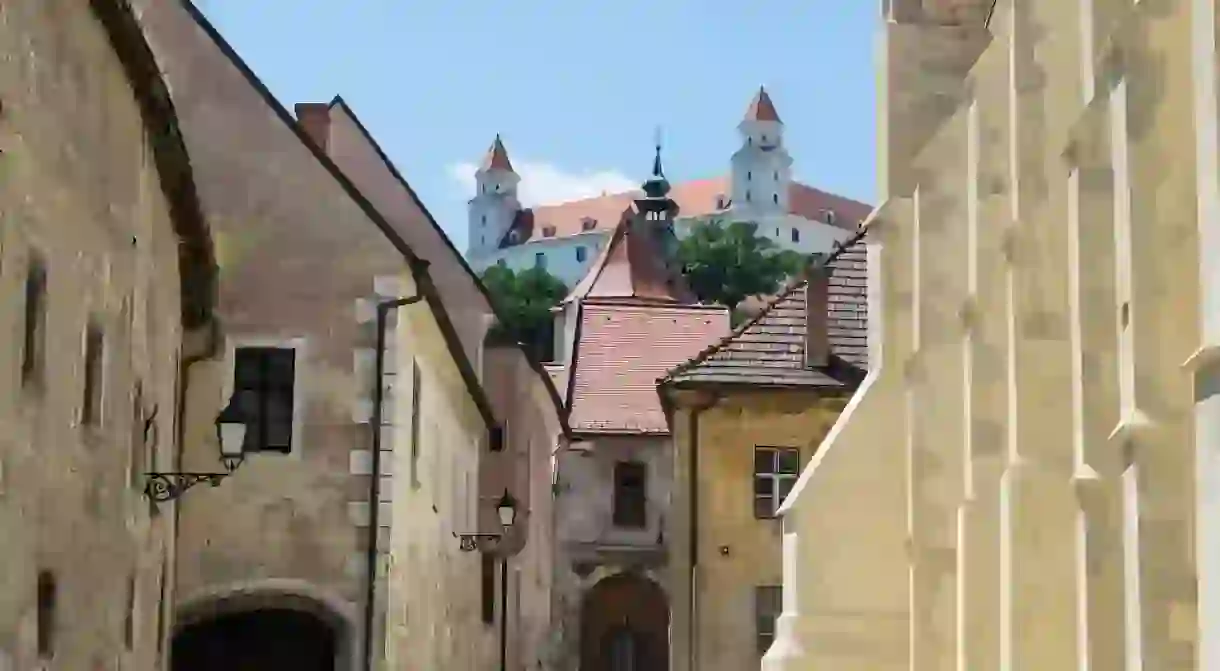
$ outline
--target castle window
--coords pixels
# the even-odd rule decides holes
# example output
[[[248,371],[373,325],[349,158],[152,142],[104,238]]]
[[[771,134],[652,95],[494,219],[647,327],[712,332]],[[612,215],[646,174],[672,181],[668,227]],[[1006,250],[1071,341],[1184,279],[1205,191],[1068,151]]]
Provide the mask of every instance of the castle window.
[[[544,226],[542,229],[542,235],[545,237],[552,237],[556,234],[556,230],[554,226]]]
[[[754,491],[755,497],[754,512],[757,519],[773,518],[794,485],[799,475],[799,450],[792,448],[769,447],[759,446],[755,448],[754,463]]]
[[[591,230],[595,228],[597,224],[597,220],[589,217],[584,217],[581,221],[582,230],[586,231]]]
[[[751,181],[752,179],[752,173],[753,172],[749,171],[747,173],[747,181]]]
[[[778,171],[774,171],[773,174],[773,179],[777,181],[779,180],[779,178]]]
[[[28,266],[24,291],[24,319],[21,366],[20,371],[23,386],[41,382],[45,361],[47,275],[45,265],[40,255],[32,252]]]
[[[748,189],[745,194],[746,196],[746,201],[749,202],[751,201],[751,193]]]
[[[585,246],[579,246],[575,248],[575,253],[577,262],[584,262],[587,257],[587,250]]]
[[[91,319],[86,327],[85,342],[85,363],[83,373],[83,394],[80,419],[83,425],[90,426],[100,423],[102,408],[104,336],[100,326]]]
[[[774,204],[778,204],[779,200],[778,199],[778,194],[773,194],[773,202]]]
[[[800,243],[800,232],[798,228],[794,227],[791,230],[791,242],[796,243]]]
[[[836,213],[832,210],[828,209],[824,211],[824,216],[826,223],[833,225],[836,220]]]
[[[726,197],[722,194],[718,194],[716,197],[716,209],[724,209],[728,207],[728,203]]]
[[[54,630],[57,623],[56,607],[57,603],[57,586],[55,576],[51,571],[39,571],[37,576],[36,599],[36,642],[38,657],[42,659],[51,659],[54,654]]]
[[[481,225],[483,225],[485,226],[487,222],[487,218],[485,214],[481,218]]]
[[[618,527],[641,528],[646,526],[646,468],[643,463],[634,461],[624,461],[616,463],[614,471],[615,484],[613,504],[613,524]]]
[[[534,267],[546,269],[546,258],[544,253],[540,252],[535,254]]]
[[[246,450],[291,453],[292,446],[296,349],[284,347],[238,347],[235,352],[234,377],[234,393],[247,418]]]

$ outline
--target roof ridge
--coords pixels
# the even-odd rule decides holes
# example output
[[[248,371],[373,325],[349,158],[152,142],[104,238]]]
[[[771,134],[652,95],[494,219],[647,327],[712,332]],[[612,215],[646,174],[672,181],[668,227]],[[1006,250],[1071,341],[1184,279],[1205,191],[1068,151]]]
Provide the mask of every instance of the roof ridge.
[[[856,245],[867,234],[867,228],[862,227],[844,242],[835,241],[832,251],[826,257],[813,260],[792,280],[787,283],[782,290],[772,297],[756,315],[734,329],[728,334],[687,361],[675,367],[657,380],[658,385],[672,382],[675,376],[686,372],[701,364],[720,351],[765,317],[781,302],[808,280],[811,271],[817,268],[828,268],[830,264],[838,260],[842,254]]]

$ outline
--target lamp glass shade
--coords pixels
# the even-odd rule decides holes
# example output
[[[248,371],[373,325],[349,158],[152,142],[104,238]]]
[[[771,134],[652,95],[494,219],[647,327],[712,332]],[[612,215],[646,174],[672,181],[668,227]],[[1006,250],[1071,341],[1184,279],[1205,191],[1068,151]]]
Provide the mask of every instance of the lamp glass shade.
[[[247,430],[243,415],[237,408],[236,404],[231,400],[227,406],[220,412],[215,421],[221,461],[231,470],[244,459],[245,441]]]
[[[513,526],[516,516],[516,507],[515,502],[509,493],[506,491],[499,501],[497,507],[497,512],[500,523],[503,527],[509,527]]]

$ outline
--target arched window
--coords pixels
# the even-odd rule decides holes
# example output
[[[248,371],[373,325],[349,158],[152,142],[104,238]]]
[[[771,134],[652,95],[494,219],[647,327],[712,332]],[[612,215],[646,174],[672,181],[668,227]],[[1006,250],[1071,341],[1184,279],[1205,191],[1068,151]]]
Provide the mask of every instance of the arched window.
[[[612,632],[609,643],[609,671],[642,671],[639,664],[640,653],[637,639],[633,631],[627,627],[622,627]]]

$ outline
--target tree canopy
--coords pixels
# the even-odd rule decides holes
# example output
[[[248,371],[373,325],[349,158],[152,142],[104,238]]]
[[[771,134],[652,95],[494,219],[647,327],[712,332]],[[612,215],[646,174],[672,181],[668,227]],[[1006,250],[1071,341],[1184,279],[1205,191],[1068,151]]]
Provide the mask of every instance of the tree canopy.
[[[568,289],[563,282],[540,267],[532,267],[518,272],[504,266],[494,265],[483,272],[482,280],[491,297],[501,321],[493,327],[491,335],[496,338],[507,339],[523,344],[529,352],[540,360],[549,360],[553,335],[553,318],[549,310],[566,296]]]
[[[677,260],[691,289],[701,302],[723,304],[734,311],[746,297],[774,294],[787,279],[800,272],[808,261],[808,256],[789,250],[783,249],[770,239],[757,235],[755,223],[737,221],[724,225],[715,221],[702,221],[694,224],[688,235],[678,243]]]

